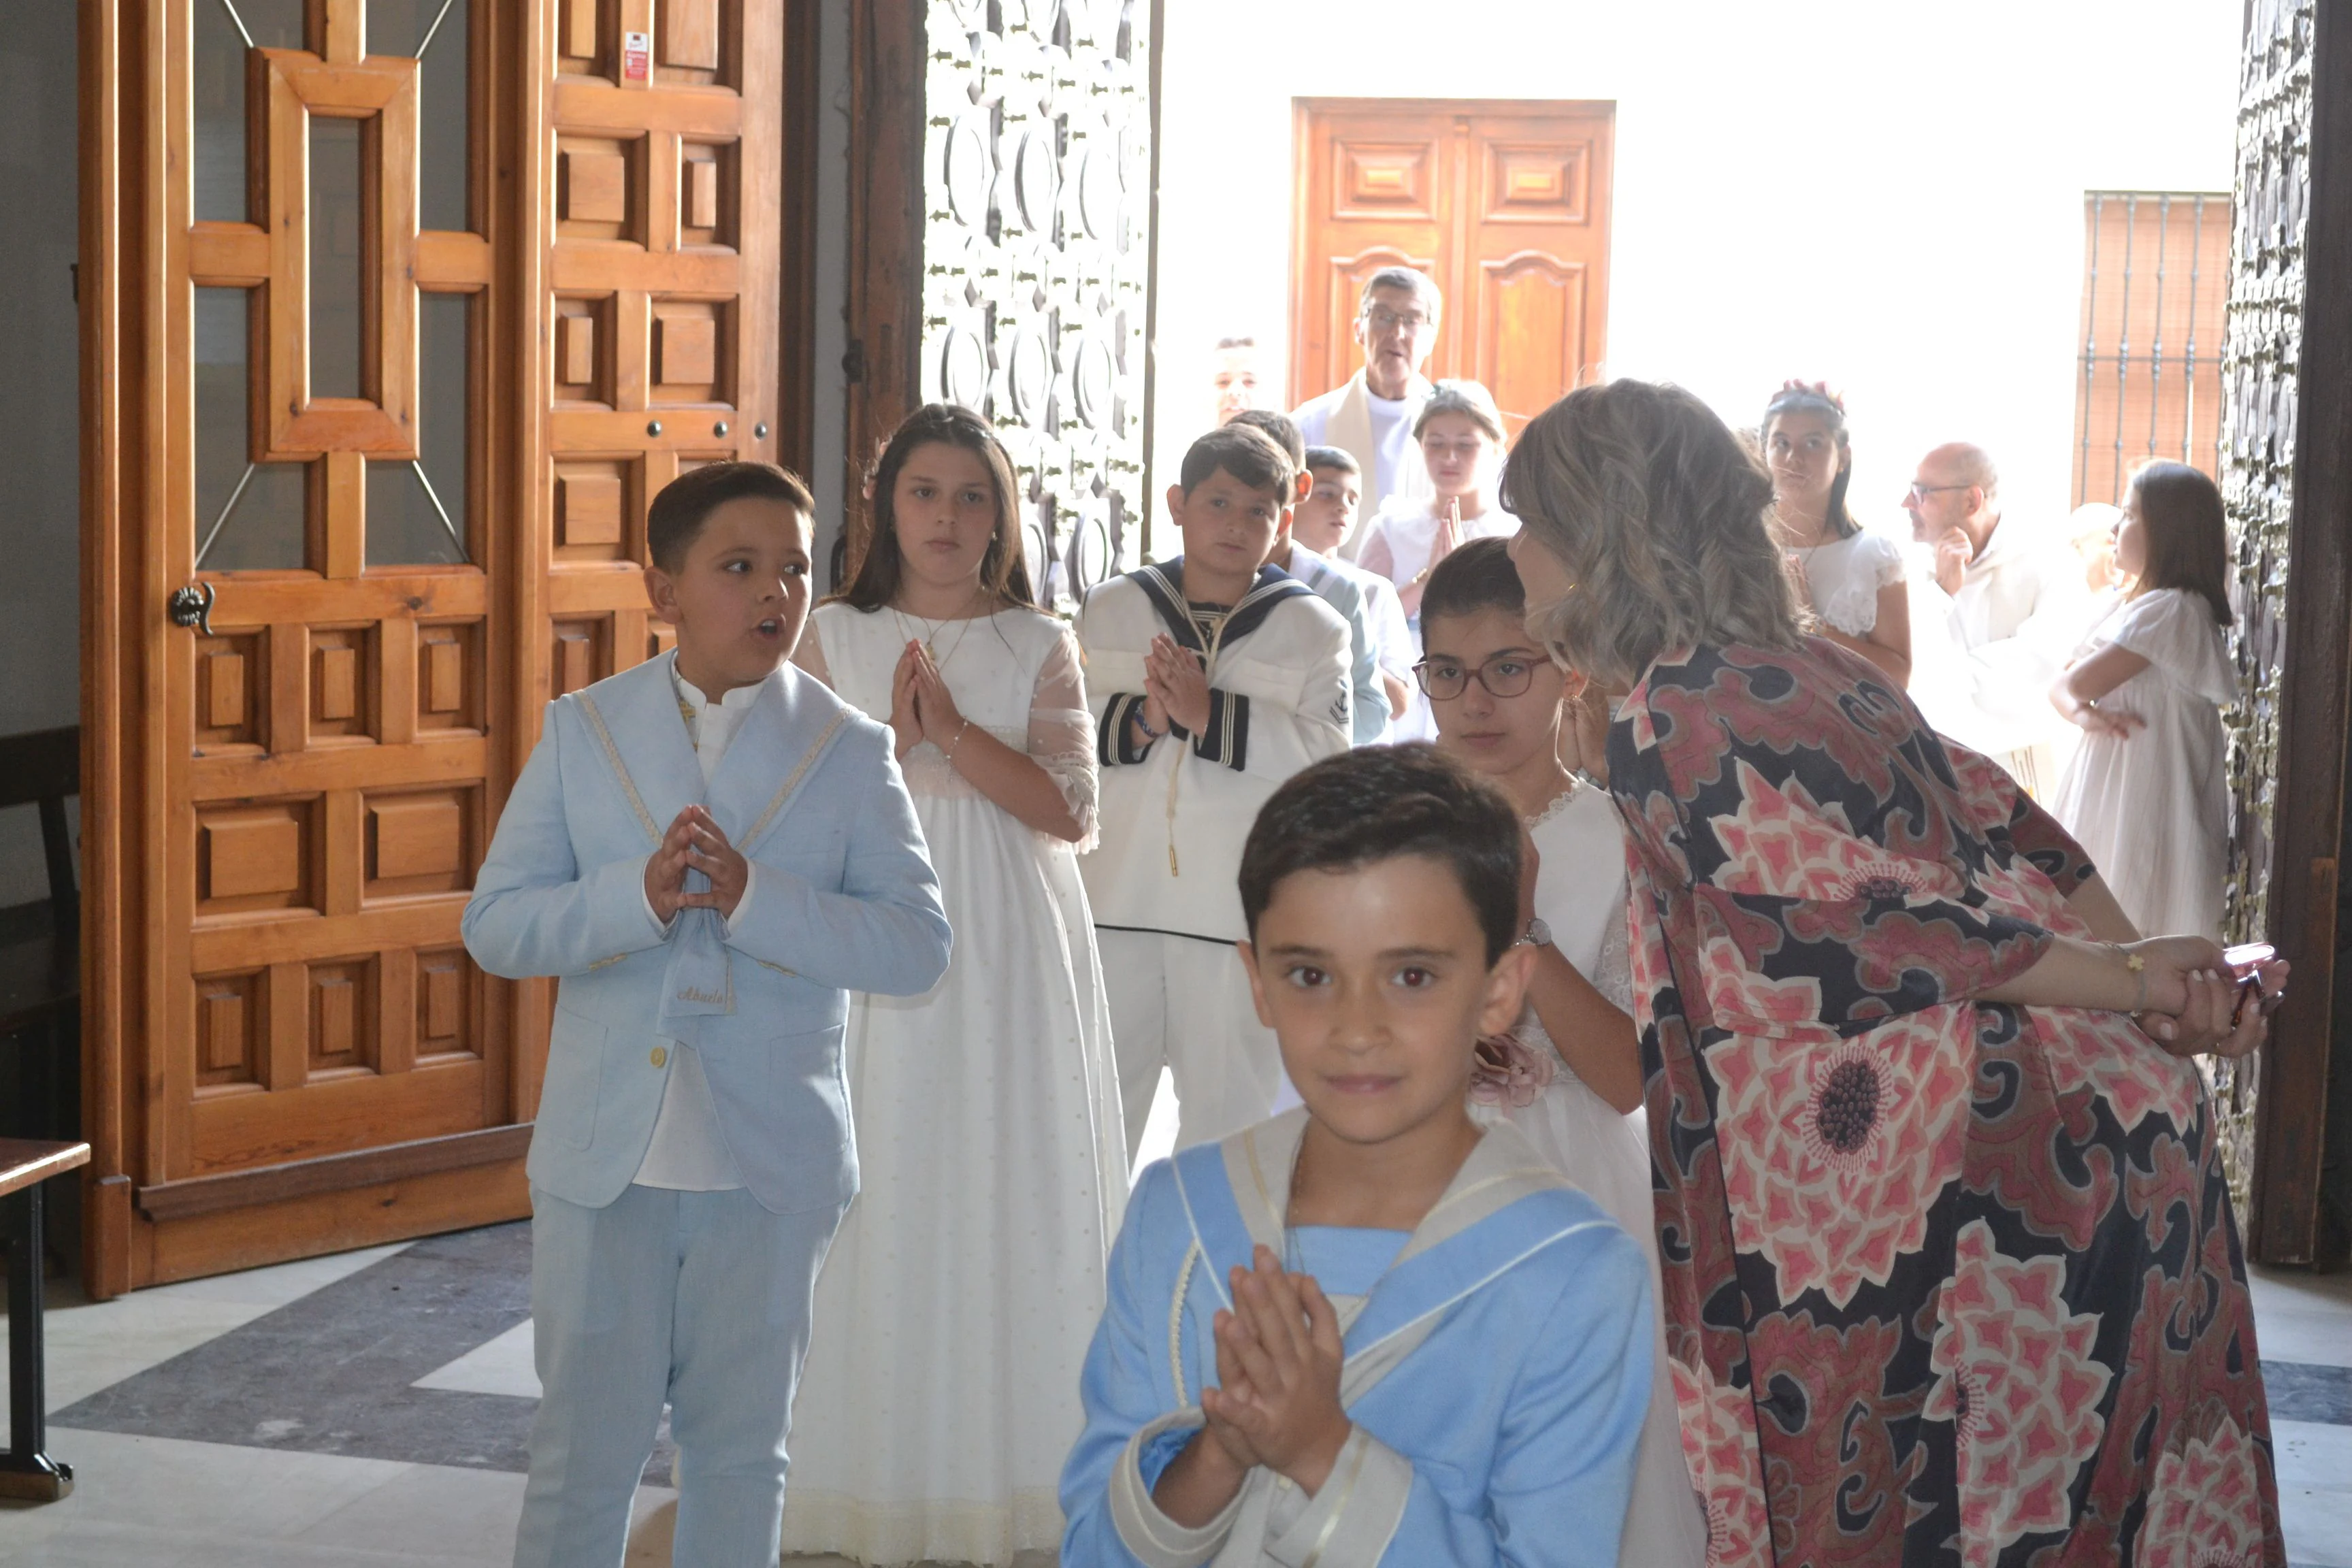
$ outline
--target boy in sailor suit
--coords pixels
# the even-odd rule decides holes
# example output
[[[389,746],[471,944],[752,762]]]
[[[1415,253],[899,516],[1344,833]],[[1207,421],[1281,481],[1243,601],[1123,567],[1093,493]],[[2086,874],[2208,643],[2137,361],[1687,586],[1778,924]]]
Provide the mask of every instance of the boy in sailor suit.
[[[1252,1016],[1247,977],[1234,951],[1244,930],[1233,880],[1249,823],[1269,794],[1297,770],[1349,744],[1351,638],[1348,624],[1306,585],[1265,563],[1293,505],[1295,477],[1287,455],[1260,430],[1235,423],[1194,442],[1166,500],[1184,541],[1183,555],[1108,581],[1089,591],[1077,619],[1101,768],[1097,847],[1080,860],[1105,973],[1131,1158],[1139,1146],[1164,1063],[1171,1071],[1180,1105],[1179,1146],[1221,1137],[1265,1117],[1279,1091],[1282,1072],[1271,1034]]]
[[[951,938],[919,830],[885,731],[785,662],[808,612],[811,498],[799,480],[768,465],[726,462],[693,470],[664,489],[649,509],[647,591],[656,612],[677,628],[677,650],[550,703],[540,740],[510,795],[462,923],[468,952],[492,974],[560,977],[546,1074],[527,1167],[533,1195],[532,1310],[541,1398],[514,1561],[520,1565],[620,1564],[634,1497],[666,1402],[679,1454],[675,1563],[772,1568],[778,1555],[788,1418],[819,1265],[857,1183],[840,1046],[848,991],[920,994],[945,972]]]
[[[1532,952],[1517,939],[1522,827],[1501,794],[1423,744],[1360,751],[1315,764],[1277,791],[1256,819],[1239,869],[1256,1009],[1274,1030],[1303,1108],[1148,1167],[1136,1185],[1111,1258],[1107,1304],[1081,1377],[1087,1425],[1063,1471],[1064,1563],[1179,1567],[1615,1568],[1652,1375],[1648,1263],[1634,1242],[1505,1121],[1482,1131],[1466,1111],[1477,1042],[1518,1019]]]

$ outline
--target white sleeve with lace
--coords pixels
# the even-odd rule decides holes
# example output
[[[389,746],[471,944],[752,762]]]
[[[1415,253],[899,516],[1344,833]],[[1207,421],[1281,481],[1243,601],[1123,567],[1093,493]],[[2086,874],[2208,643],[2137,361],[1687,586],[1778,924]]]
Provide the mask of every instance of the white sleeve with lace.
[[[1041,667],[1032,693],[1026,753],[1054,779],[1082,835],[1075,847],[1080,854],[1094,847],[1097,840],[1097,765],[1093,719],[1088,709],[1083,674],[1083,656],[1075,637],[1066,628]]]
[[[1604,999],[1630,1016],[1633,1011],[1633,997],[1630,962],[1630,911],[1626,900],[1621,898],[1619,913],[1604,929],[1601,946],[1595,963],[1595,972],[1588,978]]]
[[[831,689],[833,685],[822,647],[817,620],[812,613],[804,621],[803,629],[790,658],[793,664]]]

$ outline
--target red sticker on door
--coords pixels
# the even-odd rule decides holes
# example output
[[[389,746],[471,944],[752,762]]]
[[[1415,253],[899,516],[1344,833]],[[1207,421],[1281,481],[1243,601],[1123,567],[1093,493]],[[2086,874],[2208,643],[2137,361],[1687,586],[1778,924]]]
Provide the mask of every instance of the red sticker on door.
[[[650,35],[644,32],[626,32],[624,36],[623,68],[624,80],[645,81],[649,78]]]

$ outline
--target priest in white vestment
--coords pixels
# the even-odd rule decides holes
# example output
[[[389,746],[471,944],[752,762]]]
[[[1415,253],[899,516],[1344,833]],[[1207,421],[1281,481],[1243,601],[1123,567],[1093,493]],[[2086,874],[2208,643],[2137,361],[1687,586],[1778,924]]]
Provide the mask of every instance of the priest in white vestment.
[[[2092,607],[2083,563],[2067,539],[2053,530],[2035,531],[2028,519],[2004,520],[1995,466],[1980,447],[1954,442],[1923,457],[1904,501],[1916,540],[1933,552],[1928,579],[1915,583],[1915,671],[1911,695],[1937,731],[2000,762],[2032,794],[2046,799],[2077,736],[2048,703],[2047,689],[2091,624]]]
[[[1390,496],[1421,497],[1431,493],[1428,477],[1412,427],[1433,386],[1422,372],[1434,345],[1443,300],[1434,280],[1414,268],[1399,266],[1377,271],[1364,286],[1351,334],[1365,354],[1362,367],[1343,384],[1307,402],[1291,414],[1307,445],[1337,447],[1354,457],[1366,481],[1359,519],[1372,518]],[[1355,560],[1366,531],[1360,525],[1338,548],[1341,559]]]

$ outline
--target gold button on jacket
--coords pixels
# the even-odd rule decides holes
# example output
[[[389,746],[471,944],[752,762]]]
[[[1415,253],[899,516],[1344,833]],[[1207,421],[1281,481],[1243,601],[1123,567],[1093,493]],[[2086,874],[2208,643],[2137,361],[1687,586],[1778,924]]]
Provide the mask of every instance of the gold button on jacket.
[[[652,1068],[660,1068],[666,1065],[667,1055],[666,1047],[657,1046],[651,1050],[649,1058]]]

